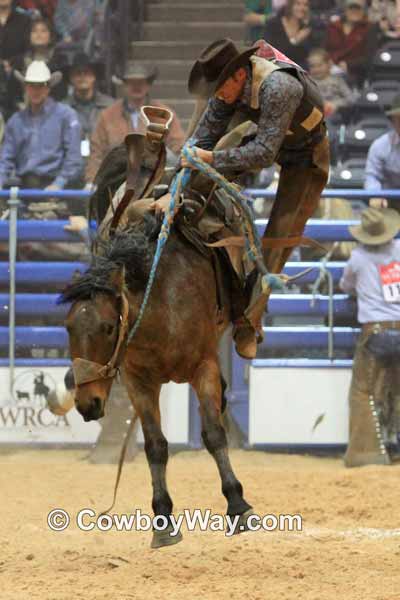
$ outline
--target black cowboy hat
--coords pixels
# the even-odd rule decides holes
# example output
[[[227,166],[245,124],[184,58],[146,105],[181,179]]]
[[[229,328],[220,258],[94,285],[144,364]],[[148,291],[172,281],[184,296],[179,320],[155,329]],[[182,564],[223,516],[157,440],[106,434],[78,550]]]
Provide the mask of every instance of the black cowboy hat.
[[[79,51],[74,54],[74,55],[70,64],[66,68],[69,76],[76,69],[81,69],[88,68],[92,69],[95,73],[97,78],[101,78],[103,74],[104,69],[104,65],[99,61],[94,60],[89,57],[85,52]]]
[[[239,51],[231,39],[225,38],[214,42],[204,49],[194,65],[189,76],[188,87],[190,93],[203,97],[209,97],[239,68],[247,65],[251,56],[256,52],[258,48],[254,47]]]

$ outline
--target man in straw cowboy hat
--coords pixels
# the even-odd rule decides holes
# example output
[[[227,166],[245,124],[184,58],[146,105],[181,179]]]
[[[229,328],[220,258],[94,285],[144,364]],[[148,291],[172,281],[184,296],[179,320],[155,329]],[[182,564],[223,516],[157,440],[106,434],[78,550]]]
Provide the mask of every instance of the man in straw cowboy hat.
[[[400,188],[400,95],[396,95],[393,100],[391,108],[385,112],[392,122],[392,128],[373,142],[369,148],[365,171],[365,175],[364,188],[368,190],[375,190],[394,189]],[[370,205],[376,208],[388,206],[388,201],[383,197],[378,197],[370,199]],[[393,208],[398,208],[397,203],[393,203]]]
[[[123,143],[126,136],[131,133],[145,133],[145,124],[141,121],[140,109],[143,105],[150,104],[154,106],[171,109],[157,101],[149,98],[151,87],[157,75],[156,69],[150,69],[143,64],[136,62],[128,62],[122,81],[113,77],[114,83],[123,84],[123,98],[101,112],[91,139],[91,152],[86,170],[86,183],[92,183],[94,179],[102,160],[111,149]],[[180,150],[184,141],[184,132],[175,113],[166,140],[167,147],[176,155]]]
[[[301,236],[306,222],[318,205],[320,194],[326,183],[329,169],[329,148],[323,116],[323,101],[316,85],[302,68],[264,41],[257,42],[253,47],[239,51],[231,40],[223,39],[214,42],[203,51],[193,67],[189,77],[189,90],[207,107],[194,129],[191,141],[196,146],[199,157],[222,173],[246,173],[268,167],[277,162],[281,167],[280,178],[276,198],[269,223],[264,233],[266,238],[284,238]],[[242,319],[236,321],[233,334],[239,354],[247,359],[256,355],[256,335],[260,341],[262,334],[261,321],[267,297],[260,293],[260,279],[258,279],[250,305]],[[231,126],[249,120],[257,125],[256,132],[239,147],[214,150],[217,143]],[[264,252],[265,263],[270,272],[280,273],[292,249],[286,240],[276,240],[276,246]],[[167,200],[162,199],[159,203],[162,210]],[[181,166],[190,166],[183,158]]]
[[[8,178],[14,171],[21,180],[21,187],[57,190],[73,184],[82,174],[80,147],[80,126],[78,118],[73,109],[49,97],[50,89],[60,81],[62,76],[59,72],[51,73],[44,61],[33,61],[29,66],[24,76],[16,70],[15,75],[23,83],[28,106],[14,114],[7,123],[4,140],[0,155],[0,188],[4,186]]]
[[[345,457],[345,464],[349,467],[370,464],[390,464],[386,443],[390,441],[390,437],[400,433],[400,248],[400,241],[394,239],[400,228],[400,218],[397,212],[392,209],[367,208],[362,214],[361,224],[350,228],[350,232],[359,243],[353,251],[344,271],[340,284],[342,290],[357,296],[358,320],[362,327],[354,355],[352,378],[349,397],[350,413],[349,443]]]

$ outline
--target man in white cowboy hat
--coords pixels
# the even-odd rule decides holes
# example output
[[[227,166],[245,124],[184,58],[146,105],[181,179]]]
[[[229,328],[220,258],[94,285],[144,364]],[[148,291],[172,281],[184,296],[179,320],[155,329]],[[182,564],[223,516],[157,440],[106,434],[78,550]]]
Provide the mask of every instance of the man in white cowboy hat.
[[[21,181],[21,187],[56,190],[73,185],[82,176],[82,164],[80,152],[81,129],[75,110],[49,97],[51,87],[58,84],[62,76],[59,72],[51,74],[45,62],[33,61],[29,66],[24,77],[20,72],[15,72],[17,79],[23,82],[27,101],[27,107],[13,115],[7,123],[3,145],[0,154],[0,188],[5,185],[9,176],[14,173]]]
[[[101,112],[91,139],[91,151],[86,170],[86,180],[88,184],[93,182],[98,169],[103,159],[111,149],[121,144],[129,133],[145,133],[144,124],[140,117],[140,109],[143,105],[150,104],[154,106],[171,109],[158,101],[149,98],[152,84],[156,77],[157,71],[137,62],[128,62],[122,81],[113,77],[114,83],[123,84],[123,98]],[[165,144],[174,154],[178,154],[183,144],[185,138],[184,133],[178,118],[174,115]]]
[[[391,118],[392,127],[389,131],[378,138],[372,143],[369,149],[368,154],[365,171],[364,189],[371,190],[400,189],[400,95],[396,95],[393,100],[391,108],[386,111],[386,115]],[[377,207],[388,207],[388,201],[383,197],[378,197],[370,199],[370,206]],[[395,201],[392,208],[397,208],[399,205]]]
[[[394,239],[400,228],[400,218],[397,212],[392,209],[367,208],[361,215],[361,224],[350,228],[350,232],[359,243],[353,251],[344,271],[340,284],[344,292],[357,296],[358,320],[362,328],[354,353],[352,380],[349,394],[350,414],[349,443],[345,457],[345,464],[349,467],[370,464],[390,464],[390,459],[386,445],[391,436],[400,434],[400,255],[400,240]],[[382,350],[388,355],[382,356]]]

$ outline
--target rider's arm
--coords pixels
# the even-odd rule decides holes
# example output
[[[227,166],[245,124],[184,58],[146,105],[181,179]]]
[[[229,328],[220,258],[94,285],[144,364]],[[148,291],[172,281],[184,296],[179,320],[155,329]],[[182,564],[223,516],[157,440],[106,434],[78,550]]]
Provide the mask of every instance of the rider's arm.
[[[192,136],[187,142],[205,150],[212,150],[221,137],[225,134],[230,121],[235,111],[235,106],[227,104],[218,98],[213,97],[209,101],[207,107],[200,120]]]
[[[293,117],[301,101],[303,94],[303,87],[295,77],[282,71],[274,71],[262,85],[259,92],[260,108],[260,114],[256,138],[241,147],[213,152],[213,166],[218,170],[234,169],[249,170],[265,168],[271,166],[274,162]]]

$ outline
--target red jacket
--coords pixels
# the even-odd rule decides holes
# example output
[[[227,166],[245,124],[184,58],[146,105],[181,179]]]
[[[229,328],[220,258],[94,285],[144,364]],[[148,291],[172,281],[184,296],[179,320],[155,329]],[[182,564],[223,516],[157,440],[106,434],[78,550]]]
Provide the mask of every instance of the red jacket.
[[[370,23],[366,20],[357,24],[347,36],[343,29],[343,21],[339,19],[328,25],[327,34],[326,48],[332,58],[333,62],[338,63],[342,61],[347,63],[350,70],[353,68],[363,64],[367,61],[370,53],[370,46],[372,27]]]
[[[18,0],[17,5],[23,8],[28,10],[33,9],[39,10],[43,17],[47,18],[48,20],[52,21],[57,3],[57,0]]]

